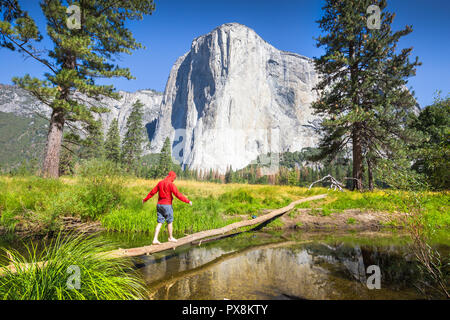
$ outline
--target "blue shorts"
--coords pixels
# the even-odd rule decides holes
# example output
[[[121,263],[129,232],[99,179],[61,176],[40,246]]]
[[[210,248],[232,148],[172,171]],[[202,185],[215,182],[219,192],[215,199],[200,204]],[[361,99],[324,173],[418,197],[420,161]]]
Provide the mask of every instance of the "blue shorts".
[[[173,222],[174,217],[173,216],[173,210],[172,205],[157,204],[157,222],[159,223],[163,223],[166,221],[168,224]]]

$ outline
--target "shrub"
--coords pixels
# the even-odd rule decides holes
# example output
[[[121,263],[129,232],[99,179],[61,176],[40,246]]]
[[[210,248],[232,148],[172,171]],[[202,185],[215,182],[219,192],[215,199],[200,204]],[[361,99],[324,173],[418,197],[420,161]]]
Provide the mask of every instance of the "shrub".
[[[64,237],[60,235],[39,253],[33,244],[26,246],[29,258],[16,251],[5,250],[10,257],[12,263],[17,270],[17,274],[7,270],[0,280],[0,298],[11,300],[79,300],[140,299],[144,297],[145,288],[142,280],[137,275],[133,269],[130,260],[108,258],[102,252],[112,249],[112,246],[93,236],[87,238],[71,235]],[[72,289],[67,285],[73,266],[79,267],[80,273],[80,287]],[[28,269],[24,268],[25,263],[32,263]],[[46,264],[36,264],[47,260]]]
[[[93,159],[89,160],[86,160],[81,163],[81,165],[76,168],[76,175],[83,177],[96,177],[105,176],[112,177],[125,176],[126,174],[125,170],[118,164],[109,160],[103,159]]]
[[[255,198],[251,195],[249,191],[242,188],[239,189],[233,190],[220,195],[219,199],[220,201],[229,202],[254,203],[255,202]]]
[[[82,187],[77,191],[77,196],[83,207],[79,212],[82,217],[94,220],[114,208],[121,200],[122,187],[124,179],[124,170],[117,164],[111,161],[102,159],[93,159],[84,162],[77,170],[78,175],[80,175],[82,180]]]

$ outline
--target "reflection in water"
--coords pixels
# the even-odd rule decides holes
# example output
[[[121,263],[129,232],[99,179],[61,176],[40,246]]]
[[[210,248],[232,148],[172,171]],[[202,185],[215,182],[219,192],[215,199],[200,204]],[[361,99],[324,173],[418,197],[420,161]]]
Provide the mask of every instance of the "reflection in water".
[[[285,236],[255,232],[196,246],[185,246],[169,252],[140,257],[136,263],[148,284],[150,298],[155,299],[332,299],[424,299],[415,286],[420,279],[416,263],[405,238],[392,235],[370,237],[354,234],[338,237],[334,234],[308,235],[289,234],[289,239],[301,239],[306,241],[287,241]],[[112,234],[106,233],[102,236],[122,247],[135,247],[148,244],[152,237],[146,235],[121,238],[121,234]],[[379,265],[381,272],[381,290],[369,290],[366,285],[367,277],[366,271],[369,265]],[[443,241],[438,241],[436,246],[442,257],[448,257],[450,250],[448,238]],[[17,249],[27,254],[19,243],[4,241],[0,246]],[[0,263],[7,263],[7,259],[0,254]]]
[[[314,241],[305,243],[289,241],[257,245],[239,249],[233,248],[233,238],[202,247],[195,247],[179,254],[157,259],[145,256],[145,266],[141,270],[147,280],[151,299],[327,299],[412,299],[423,298],[414,287],[417,275],[415,263],[405,247],[392,245],[383,246],[337,243],[333,244]],[[382,276],[380,290],[369,290],[366,285],[367,277],[366,270],[369,265],[379,265]]]

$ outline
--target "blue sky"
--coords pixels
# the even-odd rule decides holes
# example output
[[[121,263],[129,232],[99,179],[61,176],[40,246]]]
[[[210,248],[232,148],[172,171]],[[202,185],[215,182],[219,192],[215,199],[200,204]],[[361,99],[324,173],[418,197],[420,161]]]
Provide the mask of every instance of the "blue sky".
[[[279,49],[298,53],[310,57],[319,57],[323,50],[316,48],[313,37],[317,37],[320,31],[316,22],[321,16],[323,0],[164,0],[156,0],[156,11],[150,16],[145,17],[143,21],[134,21],[128,24],[136,37],[147,49],[136,51],[132,56],[124,55],[119,63],[130,68],[137,80],[109,79],[100,83],[115,84],[117,89],[131,91],[147,88],[163,91],[172,65],[178,57],[188,51],[193,39],[210,31],[221,24],[229,22],[238,22],[252,28],[264,39]],[[388,0],[388,10],[396,13],[393,28],[397,30],[408,24],[413,26],[414,32],[400,40],[399,48],[414,46],[412,57],[418,56],[423,65],[417,69],[417,75],[409,79],[409,85],[415,92],[421,107],[431,104],[436,90],[442,90],[444,96],[450,93],[450,20],[448,16],[450,12],[450,0]],[[21,76],[27,73],[40,77],[46,70],[32,59],[26,59],[15,53],[0,48],[0,83],[10,84],[12,76]],[[37,0],[22,0],[23,5],[38,22],[41,30],[46,31]],[[51,43],[45,40],[42,45],[50,49]]]

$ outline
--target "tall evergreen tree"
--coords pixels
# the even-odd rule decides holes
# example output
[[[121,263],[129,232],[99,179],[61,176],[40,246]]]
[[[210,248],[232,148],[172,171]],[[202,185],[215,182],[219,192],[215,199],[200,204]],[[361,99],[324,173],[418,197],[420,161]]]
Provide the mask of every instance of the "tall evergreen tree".
[[[232,168],[230,164],[228,167],[227,165],[227,170],[225,174],[224,181],[225,179],[225,183],[231,183],[232,181]]]
[[[429,186],[435,189],[450,189],[450,97],[442,98],[438,95],[433,104],[424,108],[413,123],[414,128],[418,130],[424,135],[424,139],[418,147],[411,151],[414,155],[414,161],[413,168],[418,172],[425,175]]]
[[[82,143],[81,156],[79,156],[83,159],[94,159],[103,158],[105,153],[104,152],[104,142],[103,125],[101,119],[97,120],[92,120],[85,124],[86,137]]]
[[[77,150],[78,146],[66,140],[66,137],[65,137],[61,154],[61,158],[59,166],[59,174],[62,175],[70,175],[74,173],[75,165],[77,159],[77,155],[75,151],[73,150]]]
[[[51,51],[36,47],[43,37],[33,19],[21,9],[17,0],[0,0],[0,47],[16,50],[33,59],[46,68],[45,79],[33,78],[29,75],[13,79],[14,83],[28,91],[44,104],[51,108],[52,113],[50,119],[45,157],[43,165],[43,174],[47,177],[58,177],[60,154],[64,128],[66,124],[90,118],[92,112],[106,111],[80,100],[77,92],[86,96],[96,98],[102,95],[118,99],[120,95],[114,91],[113,86],[95,84],[95,78],[124,77],[128,79],[133,78],[128,68],[121,68],[114,63],[118,54],[125,53],[130,54],[132,50],[143,47],[135,39],[124,23],[128,20],[141,20],[144,15],[151,14],[154,9],[153,0],[129,0],[125,1],[91,0],[67,1],[67,5],[77,5],[80,10],[79,21],[74,21],[77,17],[69,16],[63,0],[41,0],[40,7],[46,21],[46,32],[53,45]]]
[[[122,162],[126,167],[127,171],[134,171],[137,165],[139,159],[141,158],[143,150],[143,146],[146,141],[146,137],[145,130],[143,123],[143,105],[138,99],[132,106],[131,112],[127,120],[127,130],[124,137],[122,144]]]
[[[172,166],[173,162],[172,163],[171,147],[171,143],[169,137],[167,137],[164,142],[163,146],[161,150],[157,169],[157,173],[158,177],[163,177],[167,175],[170,170],[172,170]]]
[[[107,135],[105,143],[105,158],[116,163],[120,163],[120,148],[121,142],[119,130],[118,125],[118,121],[116,117],[111,123],[107,133]]]
[[[319,93],[319,99],[312,106],[317,114],[323,116],[319,129],[323,135],[320,145],[321,152],[318,158],[333,157],[343,150],[351,146],[353,163],[353,189],[362,190],[363,162],[366,155],[370,155],[369,160],[370,168],[375,165],[376,159],[393,156],[397,148],[401,147],[400,142],[406,141],[411,135],[405,132],[404,120],[417,104],[405,85],[408,77],[414,75],[416,66],[420,65],[417,58],[412,64],[409,59],[412,48],[404,49],[399,54],[395,52],[399,38],[412,32],[412,28],[408,26],[402,30],[392,33],[391,26],[395,14],[384,11],[387,1],[381,0],[376,3],[382,11],[380,18],[381,29],[369,29],[367,25],[368,16],[367,11],[368,7],[373,4],[373,0],[327,0],[323,9],[325,14],[318,22],[320,27],[325,34],[317,39],[317,47],[325,47],[325,54],[315,61],[317,71],[323,76],[316,88]]]

